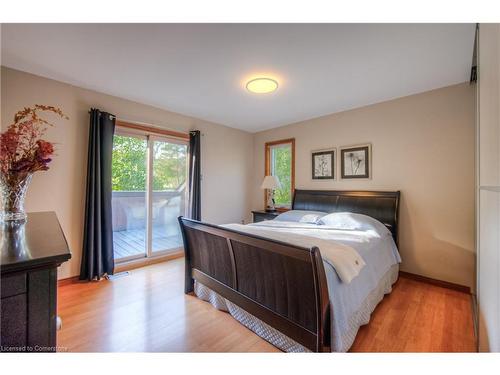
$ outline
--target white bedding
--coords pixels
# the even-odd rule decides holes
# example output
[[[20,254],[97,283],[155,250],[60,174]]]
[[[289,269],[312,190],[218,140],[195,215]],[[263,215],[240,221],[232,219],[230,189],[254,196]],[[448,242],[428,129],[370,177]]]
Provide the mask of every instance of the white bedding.
[[[359,273],[365,265],[364,261],[355,249],[351,246],[345,245],[332,240],[333,231],[324,225],[309,224],[283,221],[276,221],[272,220],[248,225],[232,224],[222,225],[223,227],[242,232],[260,236],[267,238],[289,243],[295,245],[308,248],[315,246],[319,247],[323,260],[329,263],[336,271],[342,281],[349,284]]]

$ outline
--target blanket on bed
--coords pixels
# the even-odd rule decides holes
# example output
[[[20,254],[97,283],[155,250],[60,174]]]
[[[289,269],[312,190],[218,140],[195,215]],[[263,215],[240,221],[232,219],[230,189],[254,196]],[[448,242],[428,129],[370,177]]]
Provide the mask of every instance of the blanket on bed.
[[[302,223],[288,222],[275,222],[267,221],[265,222],[247,225],[237,224],[227,224],[221,226],[229,229],[259,236],[292,244],[297,246],[309,248],[316,246],[319,248],[323,259],[334,268],[342,282],[349,283],[357,276],[366,264],[364,260],[354,248],[331,239],[329,234],[333,229],[324,226],[310,225]],[[346,237],[354,234],[347,231],[335,231],[338,232],[345,232]]]

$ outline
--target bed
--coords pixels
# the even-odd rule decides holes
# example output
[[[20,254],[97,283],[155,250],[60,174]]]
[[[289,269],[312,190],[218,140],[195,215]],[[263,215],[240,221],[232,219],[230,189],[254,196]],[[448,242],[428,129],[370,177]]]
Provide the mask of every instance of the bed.
[[[298,224],[272,221],[245,226],[239,225],[218,226],[180,217],[179,221],[184,242],[185,256],[185,293],[195,293],[197,297],[212,303],[215,307],[228,312],[241,323],[283,351],[344,352],[350,348],[360,326],[369,322],[370,315],[385,294],[390,293],[393,284],[397,279],[400,260],[398,250],[398,219],[400,192],[300,190],[294,192],[292,210],[319,211],[326,213],[347,212],[374,219],[388,234],[381,235],[370,232],[338,230],[307,223]],[[343,269],[333,255],[346,253],[347,259],[363,265],[351,279],[356,266]],[[307,233],[300,242],[299,233]],[[341,252],[342,247],[354,250]]]

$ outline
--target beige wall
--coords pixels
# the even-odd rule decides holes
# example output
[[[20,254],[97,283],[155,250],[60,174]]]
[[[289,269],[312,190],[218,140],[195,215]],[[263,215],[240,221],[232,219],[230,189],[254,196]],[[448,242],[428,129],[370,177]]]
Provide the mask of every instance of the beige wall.
[[[248,203],[250,175],[253,166],[252,153],[252,135],[245,132],[118,98],[2,67],[2,87],[1,117],[2,129],[7,126],[17,110],[36,103],[60,106],[69,117],[69,121],[57,121],[57,127],[48,130],[47,139],[57,143],[57,155],[46,173],[36,173],[29,189],[26,201],[26,211],[56,211],[69,243],[73,256],[71,261],[63,265],[58,278],[64,278],[79,274],[83,231],[84,196],[88,134],[88,111],[92,106],[114,114],[120,119],[142,122],[186,132],[192,129],[199,129],[202,133],[202,215],[204,220],[215,223],[238,222],[248,218],[250,208]]]
[[[465,83],[294,124],[256,134],[254,140],[254,168],[252,209],[263,208],[263,194],[259,187],[264,175],[264,142],[293,137],[296,139],[296,187],[312,189],[346,189],[401,190],[402,194],[400,214],[400,251],[403,259],[402,270],[438,279],[469,286],[474,286],[474,163],[475,133],[474,88]],[[311,150],[370,142],[372,144],[373,178],[369,180],[312,181],[311,176]]]

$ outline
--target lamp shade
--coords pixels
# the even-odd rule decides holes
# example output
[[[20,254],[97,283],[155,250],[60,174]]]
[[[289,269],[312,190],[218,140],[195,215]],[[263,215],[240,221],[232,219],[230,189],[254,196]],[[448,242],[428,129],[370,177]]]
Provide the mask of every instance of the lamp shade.
[[[265,176],[265,177],[261,186],[262,189],[277,189],[281,188],[281,185],[278,178],[275,176],[269,175],[271,176]]]

